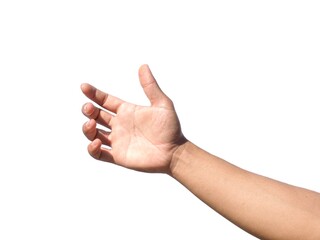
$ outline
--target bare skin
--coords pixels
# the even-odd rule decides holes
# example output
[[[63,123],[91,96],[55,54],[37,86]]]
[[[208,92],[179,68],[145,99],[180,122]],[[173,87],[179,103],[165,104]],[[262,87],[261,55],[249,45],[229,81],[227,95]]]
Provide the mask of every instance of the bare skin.
[[[171,100],[161,91],[154,79],[148,67],[144,65],[139,72],[141,84],[146,94],[150,98],[151,106],[145,107],[131,104],[101,91],[88,84],[82,84],[81,88],[84,94],[99,105],[106,110],[96,108],[93,104],[88,103],[83,106],[83,113],[91,120],[83,126],[83,131],[89,140],[93,141],[88,147],[88,151],[94,158],[137,170],[149,172],[158,172],[169,173],[171,160],[175,151],[180,145],[186,141],[181,131],[180,124]],[[112,130],[111,133],[95,127],[97,123]],[[101,148],[102,144],[113,148],[111,149]]]
[[[261,239],[320,239],[320,194],[316,192],[284,183],[249,172],[211,154],[200,148],[185,138],[181,130],[180,124],[172,102],[161,90],[147,65],[142,65],[139,70],[139,77],[142,88],[150,101],[151,105],[146,107],[129,103],[101,91],[88,84],[82,84],[81,89],[88,98],[98,104],[101,108],[96,107],[91,103],[86,103],[81,110],[90,120],[83,125],[83,131],[85,135],[91,142],[88,147],[88,151],[91,156],[97,159],[140,171],[164,173],[171,176],[187,188],[201,200],[213,209],[242,229]],[[97,128],[97,124],[104,128]]]

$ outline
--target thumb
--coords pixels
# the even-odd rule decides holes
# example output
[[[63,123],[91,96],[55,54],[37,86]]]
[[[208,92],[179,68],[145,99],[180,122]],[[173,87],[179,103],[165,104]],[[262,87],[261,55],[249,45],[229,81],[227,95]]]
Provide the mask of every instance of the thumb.
[[[152,106],[167,106],[172,105],[171,101],[163,92],[160,88],[151,71],[148,65],[144,63],[139,69],[139,75],[140,83],[142,87]]]

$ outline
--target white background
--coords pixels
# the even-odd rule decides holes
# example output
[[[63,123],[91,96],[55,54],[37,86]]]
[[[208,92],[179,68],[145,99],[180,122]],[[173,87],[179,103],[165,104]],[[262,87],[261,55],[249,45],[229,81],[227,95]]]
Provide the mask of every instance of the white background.
[[[0,7],[1,150],[0,155],[0,239],[140,239],[255,239],[218,215],[171,178],[165,175],[139,173],[91,159],[86,150],[88,142],[82,134],[81,127],[85,119],[80,110],[86,100],[78,88],[82,82],[89,82],[114,95],[137,104],[149,104],[138,83],[137,70],[141,64],[148,63],[163,90],[173,99],[185,134],[189,139],[206,150],[248,170],[296,185],[320,191],[319,159],[320,127],[319,101],[320,59],[320,7],[318,1],[153,1],[149,0],[87,1],[56,0],[52,1],[27,1],[1,0]]]

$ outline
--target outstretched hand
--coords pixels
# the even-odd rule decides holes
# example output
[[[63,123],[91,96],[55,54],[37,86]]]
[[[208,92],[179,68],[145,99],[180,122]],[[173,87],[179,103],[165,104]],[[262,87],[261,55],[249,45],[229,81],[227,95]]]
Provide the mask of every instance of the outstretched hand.
[[[139,70],[139,77],[141,85],[146,95],[150,101],[151,106],[141,106],[129,103],[103,92],[88,84],[82,84],[81,89],[86,96],[97,104],[101,106],[101,108],[95,106],[91,103],[87,103],[83,106],[82,111],[90,120],[83,125],[83,131],[85,135],[91,142],[88,147],[88,151],[92,157],[136,170],[150,172],[160,172],[169,173],[171,162],[175,152],[186,140],[182,134],[180,124],[172,102],[161,90],[147,65],[142,65]],[[107,129],[97,128],[97,123]]]

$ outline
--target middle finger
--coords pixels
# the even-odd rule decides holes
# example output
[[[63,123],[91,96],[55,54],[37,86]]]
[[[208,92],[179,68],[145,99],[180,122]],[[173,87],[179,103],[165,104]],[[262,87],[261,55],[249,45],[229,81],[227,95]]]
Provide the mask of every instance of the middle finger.
[[[83,114],[90,119],[92,119],[96,120],[97,123],[108,128],[111,128],[111,120],[113,117],[113,115],[112,114],[101,109],[95,106],[91,103],[87,103],[83,106],[82,110]]]

